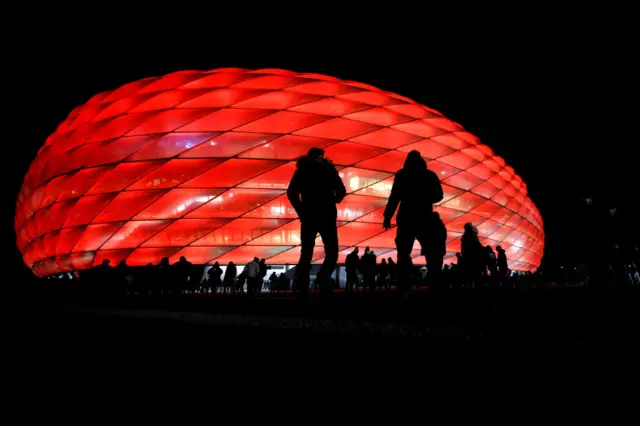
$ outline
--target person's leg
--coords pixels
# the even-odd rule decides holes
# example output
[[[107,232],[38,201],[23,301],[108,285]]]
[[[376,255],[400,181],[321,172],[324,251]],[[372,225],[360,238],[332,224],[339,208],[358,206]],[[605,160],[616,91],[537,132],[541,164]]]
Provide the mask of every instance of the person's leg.
[[[444,256],[440,253],[435,252],[433,253],[428,253],[427,258],[427,280],[430,286],[437,288],[441,287],[441,277],[442,273],[443,261]]]
[[[323,226],[319,230],[323,243],[325,254],[325,259],[317,275],[316,281],[321,284],[327,282],[334,270],[336,266],[338,258],[338,242],[337,229],[334,221]]]
[[[430,286],[439,287],[443,263],[443,259],[446,252],[446,238],[441,241],[436,231],[427,227],[421,227],[418,231],[416,236],[421,246],[422,255],[424,255],[426,260],[427,270],[426,282]]]
[[[397,233],[395,241],[397,250],[397,266],[396,283],[397,287],[405,291],[410,290],[411,282],[411,268],[412,264],[411,259],[411,252],[415,238],[411,230],[401,226],[397,226]]]
[[[315,241],[317,233],[317,229],[316,225],[308,222],[301,222],[301,253],[296,272],[296,285],[299,292],[305,294],[308,292],[310,267],[311,262],[315,245]]]

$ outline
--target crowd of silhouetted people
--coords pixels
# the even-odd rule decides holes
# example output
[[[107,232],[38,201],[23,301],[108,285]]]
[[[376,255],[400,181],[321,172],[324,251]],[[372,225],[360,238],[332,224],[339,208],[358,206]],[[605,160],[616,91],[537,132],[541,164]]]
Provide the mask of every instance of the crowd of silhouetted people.
[[[345,259],[345,293],[387,291],[396,288],[406,295],[413,289],[428,288],[438,292],[453,289],[507,289],[553,285],[640,285],[638,247],[630,252],[620,249],[620,232],[615,229],[618,222],[617,208],[610,208],[604,222],[593,212],[591,199],[586,200],[587,215],[600,232],[590,238],[588,266],[561,267],[533,272],[511,272],[505,251],[499,244],[495,250],[481,244],[476,227],[471,223],[465,224],[457,261],[445,266],[447,230],[438,213],[433,211],[433,204],[443,201],[443,190],[438,176],[430,170],[418,151],[410,151],[402,168],[396,173],[384,214],[382,228],[391,229],[395,217],[397,259],[379,259],[374,251],[367,247],[361,255],[357,247]],[[313,287],[325,295],[338,288],[341,278],[333,276],[338,260],[337,206],[346,197],[346,189],[336,168],[320,148],[311,148],[307,155],[300,158],[287,191],[287,196],[300,219],[301,256],[290,277],[285,273],[267,275],[269,268],[264,259],[255,258],[246,264],[240,274],[234,262],[229,262],[224,271],[217,262],[205,271],[205,265],[193,265],[183,256],[171,266],[168,258],[163,258],[159,265],[129,268],[123,260],[113,268],[109,260],[75,277],[85,284],[77,287],[102,292],[125,292],[154,295],[211,294],[242,294],[252,296],[266,289],[273,292],[293,291],[303,296]],[[325,256],[311,286],[311,263],[318,234],[322,238]],[[413,246],[417,239],[427,267],[414,266]]]
[[[238,275],[238,268],[232,261],[228,263],[224,272],[218,261],[207,269],[206,265],[194,265],[183,256],[171,266],[167,257],[163,258],[158,265],[148,264],[142,267],[129,267],[124,260],[113,268],[109,259],[104,259],[102,263],[86,271],[74,272],[71,276],[77,283],[75,290],[96,293],[109,293],[116,294],[131,293],[149,295],[177,296],[187,294],[211,294],[222,293],[251,295],[262,292],[264,288],[271,290],[289,290],[290,282],[284,273],[279,275],[274,272],[267,282],[265,279],[269,268],[264,259],[255,258],[244,266],[243,270]]]
[[[367,247],[362,254],[357,247],[346,256],[342,277],[345,293],[369,293],[400,290],[447,290],[516,289],[567,286],[588,286],[593,279],[587,267],[581,265],[569,267],[560,266],[552,269],[541,268],[533,272],[510,271],[505,253],[499,245],[496,253],[488,246],[483,247],[479,241],[475,227],[467,223],[462,240],[462,251],[456,254],[457,262],[444,265],[440,271],[429,273],[428,266],[412,265],[406,282],[399,282],[397,264],[391,257],[379,259],[375,252]],[[129,267],[124,260],[113,267],[108,259],[91,269],[60,275],[54,278],[69,277],[75,291],[81,293],[108,294],[134,294],[154,296],[203,295],[233,294],[249,296],[264,292],[276,293],[297,291],[295,279],[290,279],[286,273],[268,272],[270,268],[264,259],[255,258],[238,272],[238,266],[233,262],[227,263],[224,273],[218,261],[210,267],[192,264],[184,256],[171,265],[168,258],[163,258],[158,265],[149,264],[141,267]],[[640,275],[637,267],[639,251],[637,247],[626,257],[619,257],[619,262],[606,264],[607,274],[604,285],[611,286],[640,286]],[[331,278],[331,290],[340,290],[336,280]]]

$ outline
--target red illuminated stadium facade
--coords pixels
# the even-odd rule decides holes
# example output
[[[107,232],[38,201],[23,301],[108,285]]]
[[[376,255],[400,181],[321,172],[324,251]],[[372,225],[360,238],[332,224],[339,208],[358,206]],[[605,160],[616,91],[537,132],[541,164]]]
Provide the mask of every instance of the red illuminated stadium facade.
[[[109,258],[113,266],[125,258],[130,267],[155,263],[168,256],[172,264],[181,256],[197,264],[234,262],[241,265],[256,256],[272,264],[296,264],[300,253],[299,220],[284,194],[298,158],[312,147],[322,147],[338,168],[349,194],[338,207],[340,263],[354,246],[370,246],[380,256],[395,258],[394,241],[395,229],[384,231],[382,214],[396,171],[400,169],[409,150],[418,150],[441,179],[446,197],[436,208],[448,228],[447,262],[454,262],[465,222],[476,224],[483,245],[505,247],[511,269],[528,271],[540,265],[545,243],[541,216],[527,195],[527,187],[513,169],[474,136],[436,111],[402,96],[359,83],[316,74],[303,74],[280,70],[221,69],[210,71],[187,71],[137,81],[97,95],[71,112],[44,144],[32,164],[19,194],[15,219],[17,243],[26,264],[39,276],[89,268]],[[322,247],[316,247],[314,262],[322,261]],[[415,262],[424,262],[415,246]]]

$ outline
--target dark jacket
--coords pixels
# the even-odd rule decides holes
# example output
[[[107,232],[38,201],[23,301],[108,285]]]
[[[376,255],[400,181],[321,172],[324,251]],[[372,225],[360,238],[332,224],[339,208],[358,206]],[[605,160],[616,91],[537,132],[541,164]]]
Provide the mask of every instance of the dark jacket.
[[[476,232],[466,231],[461,238],[461,252],[465,267],[474,272],[482,272],[486,267],[486,261],[485,250],[480,242]]]
[[[422,252],[427,255],[444,256],[446,253],[447,230],[438,213],[434,211],[428,219],[429,225],[428,230],[430,235],[428,247],[423,247]]]
[[[305,156],[299,159],[297,163],[297,169],[292,178],[287,191],[288,198],[301,220],[335,221],[337,214],[336,204],[341,202],[346,194],[346,190],[335,167],[329,160],[322,158],[313,158]]]
[[[500,250],[498,250],[497,259],[497,265],[501,272],[505,272],[508,268],[507,262],[506,253],[504,249]]]
[[[416,161],[411,163],[407,161],[402,169],[397,172],[387,206],[384,213],[384,217],[388,219],[392,218],[399,204],[400,208],[396,220],[398,225],[409,224],[416,224],[424,221],[433,211],[433,204],[443,200],[443,190],[437,175],[433,172],[427,169],[425,161],[421,158]]]
[[[345,262],[345,266],[346,270],[355,272],[357,270],[359,263],[359,259],[360,261],[358,254],[354,252],[352,252],[346,257]]]

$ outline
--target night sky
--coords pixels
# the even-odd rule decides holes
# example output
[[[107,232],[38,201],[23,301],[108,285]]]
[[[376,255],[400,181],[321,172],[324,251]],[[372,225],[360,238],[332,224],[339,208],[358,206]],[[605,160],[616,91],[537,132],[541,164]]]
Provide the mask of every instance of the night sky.
[[[314,72],[367,83],[408,97],[437,110],[462,125],[505,159],[528,184],[529,195],[542,213],[546,235],[545,262],[552,263],[571,259],[576,234],[589,232],[589,225],[577,219],[581,198],[591,194],[601,206],[616,203],[631,232],[638,233],[630,219],[640,217],[637,203],[638,155],[630,150],[639,143],[635,123],[638,112],[636,70],[632,63],[637,53],[624,33],[594,32],[586,28],[556,32],[541,24],[530,32],[515,35],[511,27],[490,35],[481,31],[453,40],[450,31],[440,36],[435,29],[386,28],[389,35],[354,30],[347,34],[318,34],[312,40],[304,35],[292,36],[286,31],[270,37],[259,31],[253,35],[224,32],[218,26],[196,37],[184,32],[184,37],[157,35],[151,31],[137,38],[96,40],[93,33],[84,46],[77,45],[83,33],[50,33],[34,44],[16,47],[11,80],[5,80],[11,92],[12,116],[15,140],[11,143],[10,160],[3,172],[9,185],[2,221],[9,238],[5,245],[18,273],[27,273],[16,247],[12,224],[15,199],[27,169],[45,139],[72,109],[95,94],[137,79],[187,69],[210,69],[222,67],[282,68],[300,72]]]

